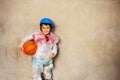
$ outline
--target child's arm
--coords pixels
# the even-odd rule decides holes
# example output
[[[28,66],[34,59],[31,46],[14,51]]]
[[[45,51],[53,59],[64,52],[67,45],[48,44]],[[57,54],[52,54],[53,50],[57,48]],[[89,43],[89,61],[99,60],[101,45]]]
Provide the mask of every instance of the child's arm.
[[[53,48],[52,52],[54,55],[54,57],[57,53],[57,45],[55,44]]]
[[[33,40],[33,35],[29,35],[27,36],[21,40],[20,48],[21,47],[22,48],[24,43],[27,41],[32,40]]]
[[[52,51],[49,57],[51,59],[52,59],[56,56],[57,52],[58,49],[57,44],[59,41],[58,37],[56,37],[54,47],[53,45]]]
[[[51,59],[52,59],[56,56],[57,52],[57,45],[55,44],[49,57]]]

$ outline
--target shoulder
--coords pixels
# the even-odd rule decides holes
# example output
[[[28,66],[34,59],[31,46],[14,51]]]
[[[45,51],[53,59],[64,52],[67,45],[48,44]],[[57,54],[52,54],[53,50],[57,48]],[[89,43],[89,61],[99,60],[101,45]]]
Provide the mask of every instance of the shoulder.
[[[56,34],[50,33],[50,39],[54,44],[55,42],[55,44],[59,42],[59,38],[55,35]]]
[[[44,37],[41,32],[34,32],[32,36],[33,36],[33,39],[39,38],[43,38]]]
[[[37,35],[42,36],[42,32],[35,32],[31,35],[35,36],[39,36]]]

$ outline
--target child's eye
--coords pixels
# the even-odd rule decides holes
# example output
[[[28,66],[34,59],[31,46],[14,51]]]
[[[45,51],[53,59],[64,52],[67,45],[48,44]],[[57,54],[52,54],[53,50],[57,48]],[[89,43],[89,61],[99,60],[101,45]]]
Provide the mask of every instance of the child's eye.
[[[47,29],[50,29],[48,26]]]
[[[41,29],[46,29],[44,27]]]

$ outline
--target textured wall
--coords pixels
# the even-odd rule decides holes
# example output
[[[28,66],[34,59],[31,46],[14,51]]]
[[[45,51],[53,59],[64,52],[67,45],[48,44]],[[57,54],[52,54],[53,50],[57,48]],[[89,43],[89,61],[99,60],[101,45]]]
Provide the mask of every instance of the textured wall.
[[[32,71],[31,61],[31,57],[23,54],[20,50],[19,48],[20,40],[25,36],[34,32],[35,31],[39,31],[39,22],[40,18],[44,17],[48,17],[52,18],[56,25],[55,33],[59,36],[60,40],[59,47],[59,54],[55,62],[55,69],[53,70],[53,74],[54,80],[120,80],[120,58],[119,60],[120,54],[120,0],[0,0],[0,80],[32,80],[31,69]]]

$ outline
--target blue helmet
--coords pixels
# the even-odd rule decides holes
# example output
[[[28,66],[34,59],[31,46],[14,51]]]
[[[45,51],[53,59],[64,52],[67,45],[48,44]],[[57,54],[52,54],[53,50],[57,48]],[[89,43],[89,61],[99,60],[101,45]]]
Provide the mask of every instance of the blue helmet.
[[[47,18],[42,18],[40,21],[40,25],[46,23],[52,26],[53,26],[53,23],[51,19]]]

